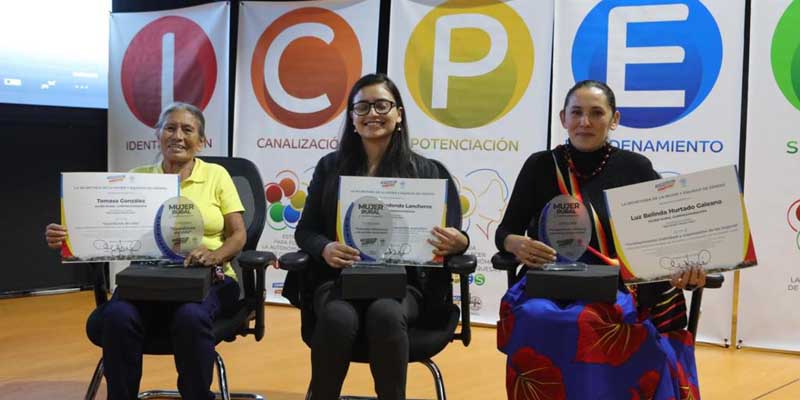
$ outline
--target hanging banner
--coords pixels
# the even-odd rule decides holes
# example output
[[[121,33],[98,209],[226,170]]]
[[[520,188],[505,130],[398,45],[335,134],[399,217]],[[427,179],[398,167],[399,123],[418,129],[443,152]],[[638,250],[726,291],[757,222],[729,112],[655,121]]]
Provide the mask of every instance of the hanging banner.
[[[506,273],[493,270],[490,261],[496,250],[494,239],[496,228],[502,218],[518,172],[529,155],[546,148],[553,14],[553,1],[505,0],[399,0],[392,1],[388,69],[389,75],[397,84],[404,97],[413,150],[444,163],[457,182],[462,206],[463,228],[468,231],[471,241],[470,252],[478,257],[479,264],[476,273],[470,276],[472,321],[493,324],[497,322],[500,299],[507,288]]]
[[[360,76],[376,71],[378,28],[380,2],[364,0],[325,0],[297,2],[242,2],[240,8],[237,60],[233,155],[253,160],[258,166],[265,184],[264,192],[267,202],[267,222],[257,248],[279,254],[297,250],[293,232],[302,212],[314,167],[322,156],[337,149],[348,93]],[[281,296],[285,273],[271,268],[267,274],[267,301],[287,303]]]
[[[789,0],[760,0],[752,3],[751,20],[747,130],[748,134],[745,169],[745,200],[749,210],[761,268],[750,271],[742,271],[739,297],[737,337],[742,346],[794,351],[800,351],[800,316],[796,306],[800,298],[800,187],[792,183],[791,173],[800,170],[800,65],[797,58],[800,53],[800,2]]]
[[[652,161],[655,168],[664,178],[709,168],[738,163],[739,151],[745,0],[558,0],[555,13],[551,147],[567,141],[567,133],[559,121],[566,93],[575,82],[590,79],[606,82],[615,92],[617,106],[621,114],[620,126],[610,134],[610,142],[616,147],[644,154]],[[705,312],[700,327],[699,340],[724,343],[730,338],[732,322],[732,273],[726,273],[726,283],[721,290],[707,290],[703,302]]]
[[[230,5],[219,2],[212,4],[166,11],[135,13],[111,13],[110,29],[109,92],[108,125],[108,166],[110,171],[127,171],[137,166],[155,163],[160,150],[155,128],[162,108],[175,101],[190,103],[203,110],[206,122],[205,128],[206,142],[202,155],[228,156],[228,71]]]

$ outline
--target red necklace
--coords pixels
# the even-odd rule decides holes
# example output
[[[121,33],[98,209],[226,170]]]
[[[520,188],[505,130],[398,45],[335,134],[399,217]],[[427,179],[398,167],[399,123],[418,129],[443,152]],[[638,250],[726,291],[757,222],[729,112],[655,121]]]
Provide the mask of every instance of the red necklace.
[[[578,171],[574,164],[572,156],[572,144],[567,144],[563,145],[564,151],[564,157],[569,169],[578,179],[585,180],[589,179],[595,176],[604,169],[610,156],[612,149],[611,145],[607,142],[604,145],[604,155],[599,165],[589,174],[584,174]]]

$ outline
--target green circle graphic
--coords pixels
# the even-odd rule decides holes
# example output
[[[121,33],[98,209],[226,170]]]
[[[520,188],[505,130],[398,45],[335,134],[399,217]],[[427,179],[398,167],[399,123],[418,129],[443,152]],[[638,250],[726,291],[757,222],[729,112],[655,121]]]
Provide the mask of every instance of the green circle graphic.
[[[771,56],[772,69],[777,83],[782,93],[794,107],[800,110],[800,1],[793,1],[781,17],[772,39]]]

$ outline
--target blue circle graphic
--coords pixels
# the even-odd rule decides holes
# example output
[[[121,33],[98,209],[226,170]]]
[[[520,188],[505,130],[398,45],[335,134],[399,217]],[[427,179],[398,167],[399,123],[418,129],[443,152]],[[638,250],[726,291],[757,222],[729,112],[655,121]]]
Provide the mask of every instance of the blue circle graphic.
[[[652,107],[618,103],[621,116],[620,124],[631,128],[653,128],[673,123],[688,115],[704,101],[716,83],[721,68],[723,52],[722,39],[718,24],[708,9],[698,0],[603,0],[588,13],[577,31],[572,47],[572,69],[575,82],[590,79],[606,82],[610,63],[621,63],[625,60],[609,60],[608,54],[609,40],[609,17],[613,9],[621,7],[668,5],[684,5],[689,15],[683,20],[658,20],[658,14],[652,13],[655,20],[639,22],[632,20],[626,24],[626,51],[634,53],[641,48],[645,58],[615,68],[625,68],[625,78],[624,87],[613,87],[615,92],[628,91],[681,91],[684,98],[683,107]],[[663,62],[655,59],[648,63],[646,54],[654,47],[682,48],[684,56],[682,62]]]
[[[288,225],[293,226],[299,221],[301,215],[301,211],[297,210],[290,205],[287,205],[284,209],[283,216],[285,221]]]

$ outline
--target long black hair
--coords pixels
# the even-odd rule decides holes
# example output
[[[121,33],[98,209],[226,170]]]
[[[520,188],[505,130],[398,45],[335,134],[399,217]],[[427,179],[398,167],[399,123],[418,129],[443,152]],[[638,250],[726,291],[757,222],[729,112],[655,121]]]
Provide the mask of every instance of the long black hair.
[[[416,162],[417,156],[411,149],[408,126],[402,99],[398,88],[385,74],[377,73],[363,76],[353,85],[347,100],[347,111],[339,143],[337,168],[340,175],[354,175],[358,176],[367,175],[368,169],[368,161],[361,137],[355,129],[353,121],[353,102],[355,97],[362,88],[374,85],[381,84],[393,95],[396,106],[402,117],[391,136],[389,144],[375,172],[375,176],[388,177],[419,177]]]

